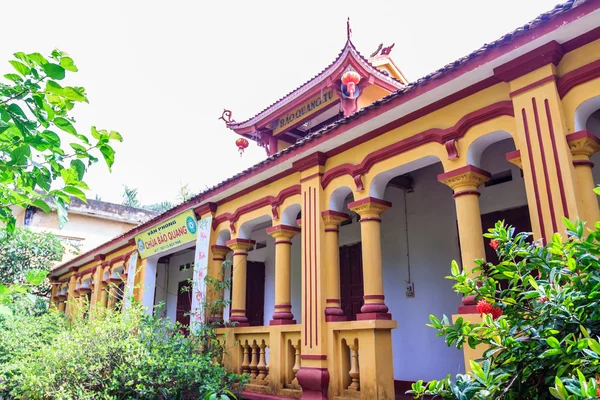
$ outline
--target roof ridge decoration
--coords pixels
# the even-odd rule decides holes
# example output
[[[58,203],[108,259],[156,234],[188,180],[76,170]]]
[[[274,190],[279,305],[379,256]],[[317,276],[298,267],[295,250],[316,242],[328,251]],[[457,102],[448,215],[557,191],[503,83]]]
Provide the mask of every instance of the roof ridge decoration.
[[[352,30],[350,26],[350,20],[348,16],[347,23],[347,39],[343,48],[334,61],[312,78],[276,101],[252,117],[241,122],[237,122],[232,119],[232,111],[225,109],[220,119],[226,122],[227,127],[233,130],[254,127],[257,131],[263,126],[254,126],[277,112],[277,111],[286,106],[316,87],[322,85],[324,89],[328,85],[327,81],[329,77],[341,67],[349,56],[359,65],[369,71],[370,74],[377,79],[385,83],[390,89],[393,92],[405,86],[403,83],[389,76],[380,70],[358,51],[352,42],[351,37]]]

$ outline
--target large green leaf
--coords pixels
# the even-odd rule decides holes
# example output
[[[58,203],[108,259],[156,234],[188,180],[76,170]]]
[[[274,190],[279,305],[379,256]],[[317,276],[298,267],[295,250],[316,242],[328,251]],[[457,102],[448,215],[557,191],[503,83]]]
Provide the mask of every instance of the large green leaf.
[[[18,61],[12,60],[8,61],[14,68],[18,73],[24,76],[28,75],[31,73],[31,69],[26,65]]]
[[[77,132],[75,128],[70,121],[62,117],[56,117],[53,122],[56,126],[62,130],[71,134],[75,135],[78,133]]]
[[[65,68],[64,68],[59,65],[52,63],[47,63],[42,65],[42,68],[44,71],[50,78],[60,80],[64,79],[65,75]]]

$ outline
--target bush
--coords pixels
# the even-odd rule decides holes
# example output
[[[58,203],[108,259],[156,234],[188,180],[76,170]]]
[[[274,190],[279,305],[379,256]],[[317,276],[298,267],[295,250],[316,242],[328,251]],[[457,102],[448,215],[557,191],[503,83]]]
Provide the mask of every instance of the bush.
[[[0,398],[7,395],[15,389],[15,384],[21,373],[22,360],[28,359],[42,348],[49,345],[59,333],[64,332],[66,328],[66,322],[63,314],[56,311],[48,312],[42,312],[31,303],[39,299],[35,298],[31,300],[27,295],[16,299],[11,305],[12,315],[0,315]]]
[[[219,363],[222,350],[210,336],[185,336],[179,332],[177,325],[166,320],[146,315],[140,305],[134,304],[125,314],[103,309],[91,311],[84,317],[76,318],[72,324],[36,350],[15,358],[11,361],[19,372],[10,379],[11,397],[37,399],[194,399],[203,397],[208,393],[222,393],[227,389],[238,387],[243,382],[241,377],[227,372]]]
[[[485,236],[492,239],[491,246],[496,249],[500,262],[495,266],[480,260],[474,274],[468,275],[453,262],[451,279],[456,281],[455,290],[466,296],[476,296],[479,311],[483,317],[481,323],[470,323],[459,318],[452,325],[445,315],[441,320],[430,315],[431,327],[438,329],[438,336],[444,336],[448,345],[455,345],[459,348],[466,344],[472,347],[481,346],[487,349],[480,360],[471,363],[472,373],[427,383],[417,382],[409,392],[418,398],[426,394],[440,396],[445,399],[552,399],[600,398],[600,345],[598,341],[600,333],[600,223],[596,223],[595,230],[584,236],[584,224],[565,221],[569,237],[565,240],[557,233],[546,246],[528,241],[529,233],[514,234],[514,230],[500,222]]]

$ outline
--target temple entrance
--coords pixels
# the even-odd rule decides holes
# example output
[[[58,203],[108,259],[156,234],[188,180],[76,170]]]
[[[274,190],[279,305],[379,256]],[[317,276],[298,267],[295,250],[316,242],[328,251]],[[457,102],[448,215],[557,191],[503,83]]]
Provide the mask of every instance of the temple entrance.
[[[265,262],[258,262],[248,261],[247,266],[246,304],[246,314],[250,326],[260,326],[264,325],[264,312],[265,290]]]
[[[191,302],[191,283],[188,279],[184,281],[180,281],[178,285],[177,297],[176,320],[180,324],[188,330],[190,322]]]
[[[506,225],[514,226],[515,230],[515,234],[521,232],[532,232],[531,224],[528,206],[522,206],[515,208],[493,212],[481,215],[483,232],[487,233],[489,228],[493,228],[498,221],[504,221]],[[499,260],[495,250],[490,245],[490,238],[484,238],[486,256],[486,260],[491,263],[497,264]]]
[[[361,242],[340,247],[340,280],[341,302],[341,307],[348,321],[355,320],[363,304],[363,297],[364,291],[363,280],[362,253]]]

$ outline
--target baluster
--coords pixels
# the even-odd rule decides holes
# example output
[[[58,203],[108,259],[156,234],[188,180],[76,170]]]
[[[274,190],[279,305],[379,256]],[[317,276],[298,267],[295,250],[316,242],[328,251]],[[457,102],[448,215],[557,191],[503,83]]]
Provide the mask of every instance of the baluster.
[[[265,355],[265,350],[266,346],[263,340],[259,347],[260,354],[259,352],[259,360],[257,366],[258,372],[259,370],[257,378],[260,380],[264,380],[266,378],[267,374],[267,367]]]
[[[256,379],[257,375],[257,368],[259,357],[259,348],[254,340],[252,346],[251,344],[252,351],[251,362],[249,367],[250,369],[250,378],[252,379]]]
[[[349,374],[353,382],[349,385],[348,390],[355,391],[360,391],[360,384],[359,380],[360,378],[360,374],[358,358],[358,344],[356,340],[353,345],[349,345],[350,350],[351,354],[351,368]]]
[[[293,346],[295,350],[295,361],[294,365],[292,369],[294,374],[294,378],[291,383],[294,385],[299,385],[297,378],[297,374],[300,368],[300,351],[301,345],[299,340],[297,344],[293,345]]]
[[[250,372],[249,366],[250,362],[250,347],[246,340],[245,344],[242,345],[243,349],[243,359],[241,367],[242,367],[242,373],[247,374],[251,373]]]

